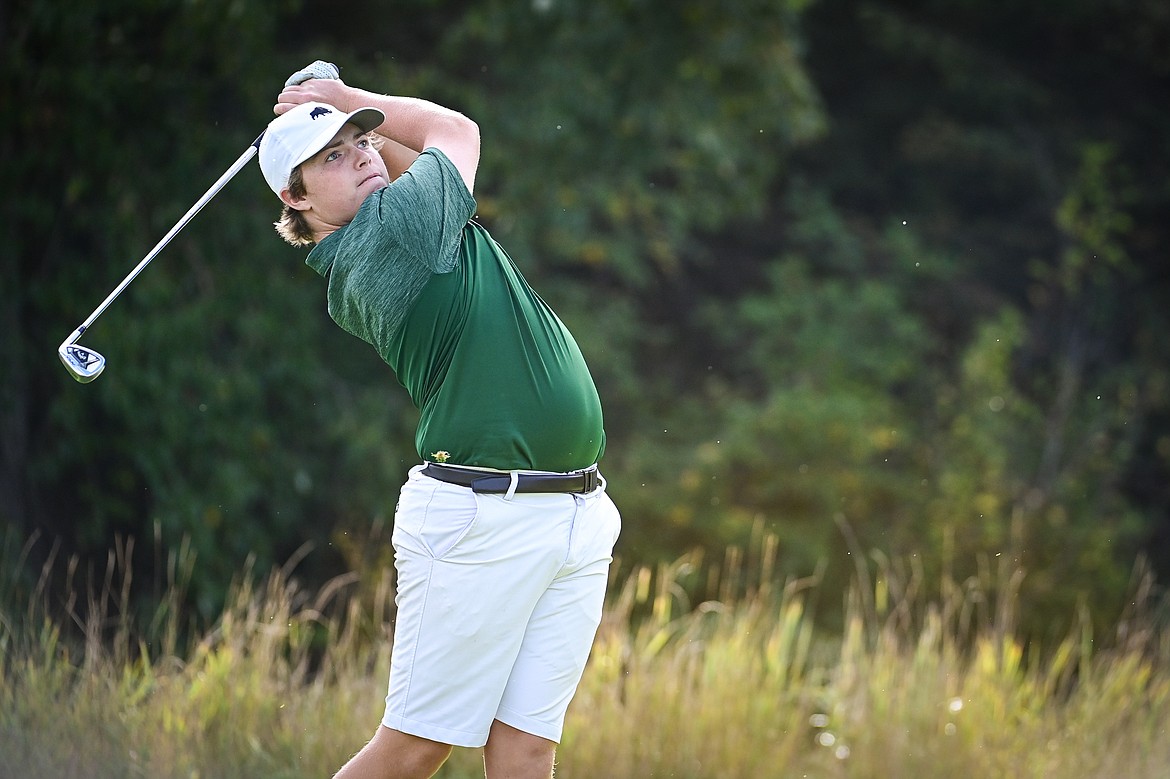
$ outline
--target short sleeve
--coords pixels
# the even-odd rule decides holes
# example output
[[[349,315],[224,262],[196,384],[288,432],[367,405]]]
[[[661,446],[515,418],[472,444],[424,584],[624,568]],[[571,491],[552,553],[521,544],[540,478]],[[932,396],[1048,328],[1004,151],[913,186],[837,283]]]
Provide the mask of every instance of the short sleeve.
[[[325,238],[310,254],[307,262],[328,278],[328,311],[342,328],[375,346],[385,360],[392,341],[417,298],[433,275],[452,272],[458,261],[463,232],[474,213],[476,203],[453,164],[440,150],[426,149],[403,175],[366,199],[353,221]]]
[[[475,213],[476,203],[455,166],[443,152],[436,148],[427,148],[402,176],[373,196],[378,198],[377,217],[386,233],[394,236],[401,249],[435,273],[448,273],[455,265],[462,230]]]

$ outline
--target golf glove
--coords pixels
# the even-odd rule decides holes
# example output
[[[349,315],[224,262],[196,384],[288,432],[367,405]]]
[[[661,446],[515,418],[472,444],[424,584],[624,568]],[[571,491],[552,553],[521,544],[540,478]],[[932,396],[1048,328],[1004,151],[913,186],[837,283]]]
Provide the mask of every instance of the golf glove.
[[[318,59],[304,68],[291,75],[285,83],[286,87],[300,84],[310,79],[340,79],[339,69],[336,65]]]

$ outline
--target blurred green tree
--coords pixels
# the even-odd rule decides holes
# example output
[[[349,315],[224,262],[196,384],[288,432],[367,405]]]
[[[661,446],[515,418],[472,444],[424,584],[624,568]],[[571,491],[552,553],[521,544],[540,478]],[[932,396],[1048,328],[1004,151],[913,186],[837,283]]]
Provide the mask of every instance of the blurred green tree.
[[[287,558],[306,541],[337,551],[311,557],[321,567],[385,563],[385,545],[354,542],[389,521],[398,484],[412,461],[413,408],[371,351],[327,321],[319,279],[267,229],[277,206],[256,173],[244,171],[102,317],[87,339],[110,359],[110,371],[88,387],[73,386],[52,355],[56,346],[258,133],[285,75],[315,57],[336,61],[352,84],[433,98],[473,115],[485,134],[478,213],[576,333],[603,391],[610,445],[603,467],[627,520],[620,554],[639,561],[676,555],[689,546],[745,543],[762,527],[778,533],[786,572],[804,574],[829,559],[828,578],[843,583],[849,554],[921,555],[924,569],[969,574],[980,555],[1004,554],[1030,571],[1024,596],[1059,609],[1081,596],[1115,604],[1136,549],[1170,533],[1170,355],[1166,353],[1170,110],[1161,98],[1170,73],[1163,3],[1075,0],[1053,9],[988,2],[538,0],[534,1],[358,0],[341,13],[323,0],[60,3],[30,0],[18,14],[0,7],[0,104],[18,107],[0,139],[5,251],[0,258],[0,519],[67,539],[70,551],[102,556],[115,534],[192,540],[200,560],[192,590],[206,615],[249,555],[261,566]]]

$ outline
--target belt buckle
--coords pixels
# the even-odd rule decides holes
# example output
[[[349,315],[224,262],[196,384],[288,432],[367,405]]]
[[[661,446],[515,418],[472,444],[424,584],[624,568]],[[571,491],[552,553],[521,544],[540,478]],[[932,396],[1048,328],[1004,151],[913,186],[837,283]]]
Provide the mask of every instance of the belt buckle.
[[[595,467],[582,472],[583,482],[582,494],[590,493],[599,487],[599,470]]]

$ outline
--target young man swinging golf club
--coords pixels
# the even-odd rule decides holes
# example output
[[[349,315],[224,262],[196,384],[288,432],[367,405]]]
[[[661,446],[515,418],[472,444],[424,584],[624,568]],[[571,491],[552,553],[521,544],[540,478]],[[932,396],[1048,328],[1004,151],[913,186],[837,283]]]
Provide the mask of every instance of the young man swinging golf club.
[[[293,245],[313,246],[306,262],[326,279],[328,310],[338,326],[373,345],[422,412],[415,439],[420,458],[400,492],[393,531],[398,603],[385,714],[373,738],[335,775],[341,779],[431,777],[456,746],[483,747],[487,778],[550,778],[567,707],[581,676],[598,625],[620,519],[596,467],[605,443],[599,397],[577,343],[484,228],[472,221],[480,139],[477,125],[461,114],[424,100],[375,94],[343,84],[333,66],[319,61],[288,79],[258,152],[264,178],[284,204],[277,231]]]

